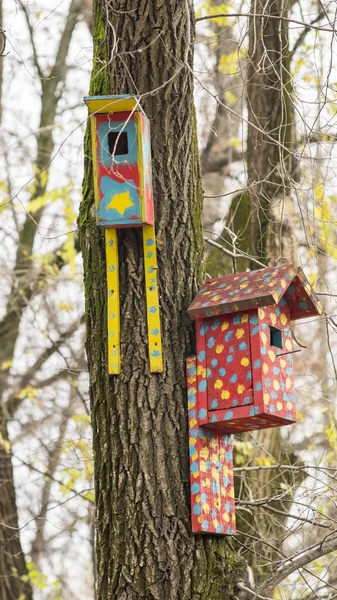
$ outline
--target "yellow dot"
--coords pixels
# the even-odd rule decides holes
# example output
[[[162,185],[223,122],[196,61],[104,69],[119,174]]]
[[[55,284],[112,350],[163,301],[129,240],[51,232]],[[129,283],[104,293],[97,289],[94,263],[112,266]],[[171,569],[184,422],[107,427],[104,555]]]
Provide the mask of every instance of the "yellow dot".
[[[286,362],[285,360],[281,358],[280,360],[280,364],[281,368],[285,368],[286,366]]]
[[[210,482],[209,478],[205,478],[203,484],[204,482],[204,486],[208,488],[211,486],[211,482]]]
[[[241,328],[237,330],[235,335],[237,339],[239,339],[244,336],[244,329],[241,329]]]
[[[222,324],[221,329],[221,331],[223,331],[227,330],[229,326],[229,322],[228,321],[224,321]]]
[[[220,475],[218,469],[215,467],[213,467],[211,471],[212,476],[215,481],[218,482],[219,480]]]
[[[224,346],[222,345],[217,345],[216,348],[216,353],[218,354],[222,353],[223,349],[224,351]]]
[[[288,284],[287,285],[287,281],[284,279],[282,279],[281,282],[281,287],[284,289],[286,289]]]
[[[268,393],[264,393],[263,395],[263,399],[265,404],[268,405],[270,400],[270,395]]]
[[[290,378],[288,376],[286,379],[286,389],[289,390],[292,386],[292,382]]]
[[[223,520],[228,523],[230,520],[229,514],[228,513],[224,513],[223,516]]]
[[[227,390],[223,390],[221,393],[221,398],[226,400],[227,399],[230,397],[230,392]]]
[[[261,332],[261,340],[263,345],[266,345],[267,341],[267,337],[265,333],[263,332]]]
[[[270,350],[268,352],[269,359],[270,357],[271,362],[274,362],[276,358],[276,356],[274,352]]]
[[[286,324],[288,320],[286,315],[283,313],[280,318],[281,319],[281,323],[284,325]]]
[[[209,456],[209,449],[207,447],[200,449],[200,457],[205,460],[207,460]]]
[[[281,402],[277,402],[276,407],[278,411],[281,411],[283,407],[282,403]]]
[[[221,299],[222,298],[218,295],[217,295],[213,297],[212,296],[212,301],[215,302]]]
[[[280,387],[279,382],[276,380],[273,381],[273,386],[276,391],[278,391]]]
[[[261,308],[259,308],[258,311],[260,319],[264,319],[265,317],[265,311]]]
[[[221,389],[223,386],[223,381],[222,381],[218,379],[215,381],[214,388],[215,389]]]
[[[241,323],[249,322],[248,321],[248,314],[246,313],[242,315],[241,318]]]
[[[290,411],[291,411],[293,407],[292,403],[288,401],[286,407],[287,405],[287,409]]]
[[[243,385],[238,385],[237,390],[238,394],[240,394],[244,392],[245,388],[245,386]]]
[[[204,514],[209,514],[210,512],[210,508],[209,504],[205,503],[203,504],[202,505],[202,510]]]
[[[287,350],[291,351],[292,349],[292,344],[290,340],[288,338],[285,342],[285,346]]]
[[[250,362],[248,358],[246,357],[245,357],[241,359],[241,365],[244,366],[248,366]]]
[[[273,325],[274,326],[275,326],[277,319],[275,314],[273,313],[270,314],[270,319]]]
[[[268,367],[267,363],[263,363],[262,368],[262,369],[265,375],[266,374],[267,374],[269,369],[268,368]]]

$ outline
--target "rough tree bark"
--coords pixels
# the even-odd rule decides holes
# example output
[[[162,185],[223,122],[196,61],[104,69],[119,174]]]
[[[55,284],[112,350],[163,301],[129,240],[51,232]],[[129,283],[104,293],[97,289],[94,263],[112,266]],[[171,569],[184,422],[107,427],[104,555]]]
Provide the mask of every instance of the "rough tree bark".
[[[159,0],[116,0],[112,5],[104,0],[96,0],[94,32],[95,48],[91,94],[128,93],[138,94],[151,123],[154,187],[164,362],[164,373],[150,375],[148,363],[141,230],[118,231],[120,255],[122,370],[120,376],[107,376],[107,357],[106,288],[104,235],[95,224],[90,140],[87,136],[84,193],[79,220],[85,275],[87,335],[87,351],[89,363],[97,503],[97,541],[98,599],[103,600],[190,600],[234,598],[237,581],[243,578],[245,568],[227,538],[192,536],[190,527],[186,384],[184,359],[194,351],[193,328],[186,311],[202,277],[202,244],[201,218],[202,198],[193,99],[192,54],[194,35],[194,17],[191,0],[174,0],[164,3]]]
[[[294,260],[295,252],[295,242],[292,224],[293,216],[293,207],[290,196],[291,177],[295,167],[292,163],[293,125],[290,66],[291,56],[288,38],[288,22],[274,16],[287,17],[292,0],[251,0],[251,14],[266,15],[262,17],[251,16],[249,27],[249,51],[247,73],[247,94],[248,116],[247,157],[249,192],[251,209],[250,230],[250,242],[251,254],[258,256],[271,265]],[[256,268],[252,262],[251,269]],[[268,18],[270,14],[275,18]]]
[[[248,110],[247,153],[248,197],[250,204],[250,220],[249,243],[250,253],[267,265],[296,262],[296,247],[294,239],[294,224],[293,205],[290,193],[292,179],[296,166],[292,159],[294,129],[290,68],[291,55],[288,42],[288,22],[278,17],[287,17],[292,0],[251,0],[251,14],[264,16],[251,16],[249,26],[249,45],[246,94]],[[263,580],[267,572],[273,569],[273,561],[280,557],[281,541],[285,535],[287,515],[293,494],[300,480],[299,474],[282,471],[264,471],[247,482],[243,478],[241,495],[259,500],[276,497],[283,492],[283,501],[273,501],[272,506],[280,510],[282,514],[276,517],[262,509],[253,514],[240,512],[239,527],[243,535],[241,540],[246,544],[245,533],[257,539],[247,543],[255,549],[248,560],[254,569],[257,581]],[[249,437],[253,442],[252,460],[262,455],[273,459],[277,464],[292,463],[298,459],[282,437],[281,428],[253,432]],[[257,265],[251,260],[250,269],[257,269]],[[285,487],[290,491],[284,496]],[[255,568],[262,562],[263,568]]]

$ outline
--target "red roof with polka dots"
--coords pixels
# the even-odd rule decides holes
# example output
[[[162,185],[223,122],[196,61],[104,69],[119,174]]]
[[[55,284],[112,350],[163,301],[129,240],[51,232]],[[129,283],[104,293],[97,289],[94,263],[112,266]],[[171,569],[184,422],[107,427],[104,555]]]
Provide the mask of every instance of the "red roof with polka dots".
[[[287,264],[254,271],[229,275],[208,280],[199,291],[188,310],[190,317],[196,319],[237,312],[244,310],[276,304],[284,297],[290,310],[290,319],[294,320],[323,313],[323,308],[318,298],[311,287],[301,268]]]

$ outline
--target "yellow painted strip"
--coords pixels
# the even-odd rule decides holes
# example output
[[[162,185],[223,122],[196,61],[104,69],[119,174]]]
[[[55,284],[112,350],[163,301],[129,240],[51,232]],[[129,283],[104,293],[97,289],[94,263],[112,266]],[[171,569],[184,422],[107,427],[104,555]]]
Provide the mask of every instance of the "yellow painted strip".
[[[142,222],[145,223],[145,195],[144,182],[145,176],[144,178],[143,144],[143,138],[142,129],[141,116],[139,112],[136,117],[137,121],[138,151],[137,154],[139,173],[139,189],[137,190],[139,195],[141,208],[141,214]]]
[[[96,215],[100,199],[99,196],[98,175],[97,156],[97,144],[96,123],[96,119],[93,115],[90,119],[91,121],[91,128],[92,150],[92,162],[93,166],[94,184],[94,195],[95,199]],[[97,220],[97,215],[96,218]]]
[[[162,372],[163,368],[160,317],[159,300],[157,278],[157,268],[156,245],[154,226],[144,226],[143,231],[144,263],[146,291],[147,314],[150,372]]]
[[[84,97],[84,101],[89,109],[90,113],[102,114],[107,113],[126,112],[134,110],[140,110],[139,101],[135,96],[125,95],[127,96],[90,96]]]
[[[109,374],[120,374],[120,309],[119,286],[118,247],[117,231],[114,229],[105,229],[106,251],[107,285],[108,300],[107,303],[108,316],[108,370]]]

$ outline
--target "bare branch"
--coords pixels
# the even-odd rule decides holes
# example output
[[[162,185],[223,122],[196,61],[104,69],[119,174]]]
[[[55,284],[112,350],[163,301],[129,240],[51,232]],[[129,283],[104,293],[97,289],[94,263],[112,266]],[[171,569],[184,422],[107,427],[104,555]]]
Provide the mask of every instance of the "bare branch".
[[[196,18],[196,22],[208,20],[212,19],[225,18],[236,18],[240,17],[255,18],[266,18],[266,14],[256,13],[220,13]],[[329,28],[316,26],[312,23],[307,23],[290,18],[285,17],[278,15],[274,15],[268,14],[268,19],[275,19],[284,21],[302,26],[307,29],[311,29],[319,31],[324,31],[330,33],[336,33],[336,29],[332,27]]]
[[[337,548],[337,532],[334,531],[325,537],[323,541],[303,551],[295,557],[292,557],[283,562],[276,570],[268,576],[266,578],[260,589],[263,592],[270,594],[277,585],[295,571],[309,564],[313,561],[324,556],[329,553],[335,551]]]
[[[216,242],[205,236],[204,235],[204,240],[211,245],[217,248],[229,256],[233,258],[244,258],[252,261],[261,267],[264,268],[266,265],[262,263],[256,259],[250,256],[243,253],[236,253],[236,254],[225,248],[220,244]]]
[[[37,71],[39,77],[41,81],[45,76],[40,66],[37,52],[35,43],[34,34],[33,28],[30,21],[28,9],[21,0],[16,0],[25,16],[30,38],[30,40],[33,52],[33,63]]]

